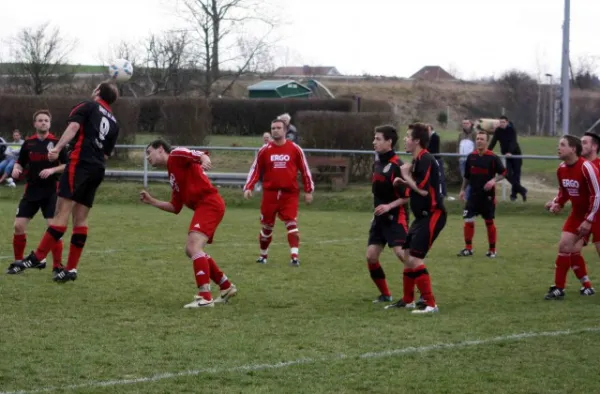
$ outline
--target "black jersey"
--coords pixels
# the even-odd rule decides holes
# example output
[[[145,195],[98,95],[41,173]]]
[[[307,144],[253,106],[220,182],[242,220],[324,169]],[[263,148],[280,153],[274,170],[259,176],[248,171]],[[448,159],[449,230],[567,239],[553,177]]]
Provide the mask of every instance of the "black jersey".
[[[71,170],[77,166],[96,168],[105,168],[105,156],[110,156],[116,143],[119,131],[119,126],[116,119],[112,113],[110,106],[102,100],[95,101],[84,101],[73,107],[69,115],[68,123],[75,122],[80,125],[79,129],[75,137],[71,143],[73,146],[69,159],[69,166]]]
[[[384,204],[388,204],[400,198],[408,198],[408,190],[403,187],[394,187],[393,182],[395,179],[401,177],[401,172],[400,167],[404,164],[393,150],[392,151],[378,155],[379,160],[375,161],[373,166],[372,185],[372,190],[374,201],[374,207]],[[389,211],[388,214],[405,217],[406,213],[404,206],[402,205]]]
[[[67,160],[66,150],[62,150],[57,161],[51,162],[48,159],[48,151],[54,147],[58,141],[56,137],[49,133],[46,138],[42,140],[36,135],[31,137],[24,141],[20,151],[17,163],[23,167],[27,180],[24,198],[31,201],[44,199],[57,192],[57,184],[60,174],[55,174],[45,179],[40,178],[40,174],[43,170],[65,164]]]
[[[480,153],[476,151],[468,155],[465,165],[464,178],[468,180],[471,187],[470,195],[477,198],[482,197],[488,197],[495,198],[495,187],[488,190],[484,190],[484,187],[487,182],[495,178],[497,174],[502,175],[506,175],[506,170],[500,158],[490,150],[487,150],[480,154]]]
[[[424,148],[412,162],[412,167],[411,171],[413,179],[419,188],[428,192],[427,196],[422,196],[414,190],[410,190],[410,206],[412,211],[416,218],[427,217],[437,210],[441,210],[445,212],[445,208],[443,202],[443,198],[440,191],[440,176],[438,164],[433,155]]]

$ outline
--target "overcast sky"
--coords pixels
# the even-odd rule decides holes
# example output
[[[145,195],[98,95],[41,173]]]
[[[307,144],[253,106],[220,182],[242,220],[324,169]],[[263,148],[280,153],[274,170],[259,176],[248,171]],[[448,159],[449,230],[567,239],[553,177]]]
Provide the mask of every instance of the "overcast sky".
[[[563,0],[372,0],[364,1],[342,0],[269,0],[278,8],[274,11],[284,22],[276,32],[279,41],[274,61],[276,65],[319,65],[336,66],[343,74],[364,74],[408,77],[424,65],[439,65],[457,73],[461,78],[470,78],[497,75],[508,69],[515,68],[533,72],[560,74],[563,13]],[[123,39],[136,41],[153,32],[181,27],[182,23],[169,6],[176,0],[146,0],[142,1],[108,0],[87,3],[80,0],[20,0],[2,2],[0,17],[0,38],[8,38],[20,29],[49,21],[67,36],[80,41],[71,58],[72,63],[97,64],[101,62],[99,54],[106,51],[110,43]],[[571,7],[571,60],[575,66],[581,57],[595,57],[600,71],[600,49],[597,25],[600,21],[600,0],[573,0]],[[100,31],[110,17],[113,28],[105,32]],[[7,60],[7,49],[3,42],[0,52],[3,60]]]

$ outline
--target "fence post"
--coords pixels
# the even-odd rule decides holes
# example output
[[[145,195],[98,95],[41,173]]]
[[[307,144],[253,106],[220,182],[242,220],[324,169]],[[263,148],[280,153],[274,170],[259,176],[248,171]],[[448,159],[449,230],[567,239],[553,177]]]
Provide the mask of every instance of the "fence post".
[[[144,153],[143,158],[143,166],[144,170],[143,175],[143,182],[144,188],[147,188],[148,186],[148,162]]]

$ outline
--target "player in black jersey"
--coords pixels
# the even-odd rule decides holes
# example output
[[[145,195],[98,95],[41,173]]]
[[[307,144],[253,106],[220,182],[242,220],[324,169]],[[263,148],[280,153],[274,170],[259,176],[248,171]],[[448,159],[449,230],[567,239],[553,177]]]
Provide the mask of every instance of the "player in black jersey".
[[[10,265],[7,274],[14,274],[22,271],[14,271],[15,264],[23,260],[27,240],[26,229],[31,219],[41,210],[43,217],[49,221],[54,217],[57,198],[57,186],[60,173],[64,170],[67,157],[65,151],[60,154],[57,161],[49,161],[48,156],[49,150],[53,148],[58,141],[56,137],[50,133],[51,113],[45,109],[34,112],[33,119],[33,125],[36,130],[36,134],[24,141],[14,168],[12,172],[12,178],[19,179],[27,170],[25,191],[18,207],[14,224],[13,247],[15,262]],[[62,254],[63,246],[62,241],[55,245],[52,250],[53,258],[53,274],[56,275],[62,268]],[[37,268],[45,268],[45,260]]]
[[[415,218],[409,229],[405,246],[408,251],[409,257],[405,265],[403,286],[405,291],[403,299],[387,307],[408,308],[415,308],[414,295],[414,285],[420,291],[423,302],[420,309],[415,309],[412,313],[428,313],[439,312],[431,287],[431,281],[424,260],[433,243],[445,225],[447,216],[440,190],[440,180],[438,164],[434,157],[426,150],[429,140],[429,134],[427,126],[421,123],[409,125],[408,133],[404,140],[406,151],[413,155],[412,166],[402,166],[402,177],[396,179],[395,183],[399,185],[407,185],[410,189],[410,207]]]
[[[490,258],[496,257],[496,229],[494,221],[496,200],[495,195],[495,184],[505,178],[507,171],[499,157],[487,148],[488,144],[488,134],[484,131],[479,131],[476,136],[476,151],[468,155],[466,159],[464,176],[460,194],[460,199],[465,200],[465,190],[468,184],[471,191],[466,201],[464,212],[464,230],[465,248],[459,252],[458,256],[473,256],[472,241],[475,229],[474,216],[480,215],[485,221],[487,231],[489,247],[486,256]]]
[[[398,141],[397,131],[392,125],[376,126],[373,144],[378,157],[373,166],[372,185],[372,191],[374,199],[374,215],[370,227],[366,257],[371,278],[380,291],[380,296],[372,302],[389,302],[393,300],[388,288],[384,271],[379,262],[379,258],[386,244],[393,249],[395,255],[403,262],[405,254],[403,248],[408,229],[408,217],[404,206],[408,201],[408,189],[395,187],[393,183],[396,178],[400,177],[400,169],[403,164],[393,149]]]
[[[60,179],[56,214],[44,235],[37,249],[16,267],[21,270],[38,267],[49,252],[62,237],[66,231],[70,215],[73,215],[73,229],[68,259],[66,268],[53,277],[56,282],[64,282],[77,279],[77,266],[87,238],[88,230],[87,218],[93,203],[96,191],[104,178],[106,158],[112,154],[120,129],[110,107],[118,98],[118,88],[109,82],[102,82],[92,92],[92,100],[81,102],[72,109],[67,120],[68,126],[57,144],[48,154],[50,160],[56,159],[65,146],[72,141],[73,148],[69,156],[69,162]]]

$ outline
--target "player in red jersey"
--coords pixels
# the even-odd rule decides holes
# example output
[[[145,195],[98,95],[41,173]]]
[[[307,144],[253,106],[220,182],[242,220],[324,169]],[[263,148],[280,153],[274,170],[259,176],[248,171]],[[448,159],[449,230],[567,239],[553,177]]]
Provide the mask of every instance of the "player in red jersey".
[[[600,151],[600,136],[592,132],[586,132],[584,136],[581,138],[582,146],[582,157],[589,161],[600,171],[600,158],[597,156]],[[590,238],[595,246],[598,255],[600,256],[600,220],[597,220],[592,227],[590,234],[584,239],[584,246],[589,242]]]
[[[558,195],[546,204],[546,209],[556,214],[563,208],[567,201],[571,201],[572,209],[563,226],[555,268],[555,283],[550,288],[545,297],[546,300],[561,299],[566,295],[564,291],[568,272],[571,267],[582,285],[579,294],[587,296],[595,293],[587,274],[586,264],[580,252],[583,244],[583,239],[588,236],[593,225],[597,221],[598,211],[600,207],[600,197],[599,174],[594,165],[582,157],[582,145],[579,138],[568,135],[560,139],[558,150],[559,159],[563,160],[558,169],[557,173],[559,188]]]
[[[184,148],[171,148],[165,141],[157,140],[148,145],[146,152],[148,161],[152,166],[166,167],[172,190],[172,196],[170,201],[160,201],[153,197],[145,190],[140,193],[141,201],[167,212],[178,214],[184,205],[195,212],[189,227],[186,248],[186,255],[192,260],[198,293],[193,302],[186,304],[183,308],[197,308],[214,307],[214,302],[226,302],[237,293],[237,289],[220,269],[212,257],[206,254],[204,250],[207,244],[211,244],[215,233],[225,213],[225,204],[217,189],[213,186],[203,169],[210,169],[210,160],[205,153]],[[220,296],[217,300],[213,300],[210,288],[210,279],[220,286]]]
[[[48,156],[49,150],[53,148],[58,141],[56,137],[50,133],[51,113],[47,110],[37,110],[33,116],[33,125],[36,130],[36,134],[25,141],[22,146],[16,163],[12,172],[12,178],[19,179],[26,169],[27,170],[25,191],[18,207],[14,225],[13,246],[15,262],[10,265],[7,274],[17,274],[23,271],[15,269],[15,263],[23,261],[27,238],[26,230],[31,219],[40,211],[49,224],[55,213],[57,197],[57,186],[59,174],[63,172],[67,158],[66,152],[62,151],[57,161],[49,161]],[[53,275],[58,274],[63,269],[62,262],[63,243],[61,239],[52,249],[53,263]],[[44,259],[38,268],[45,268],[46,264]]]
[[[112,154],[119,132],[119,126],[110,106],[118,99],[118,88],[110,82],[102,82],[92,91],[91,99],[82,102],[73,107],[67,120],[68,124],[59,141],[48,153],[48,159],[53,161],[57,159],[64,148],[73,140],[73,148],[69,156],[69,161],[59,181],[59,186],[56,213],[46,231],[36,250],[18,264],[15,269],[24,270],[30,268],[39,268],[41,262],[62,238],[67,229],[69,218],[73,217],[73,228],[67,266],[52,278],[57,283],[77,280],[77,267],[88,236],[88,216],[94,201],[96,191],[104,179],[106,160]]]
[[[247,199],[251,197],[253,188],[262,176],[263,194],[261,205],[261,222],[262,228],[259,236],[260,254],[257,263],[267,264],[268,248],[272,239],[272,234],[277,214],[284,223],[287,229],[291,256],[291,265],[297,267],[299,263],[298,255],[300,239],[297,223],[299,192],[297,176],[299,170],[303,179],[306,204],[310,204],[313,199],[314,183],[303,150],[296,144],[286,139],[286,124],[281,120],[274,120],[271,125],[271,132],[273,140],[260,149],[254,162],[251,167],[244,189],[244,197]]]

